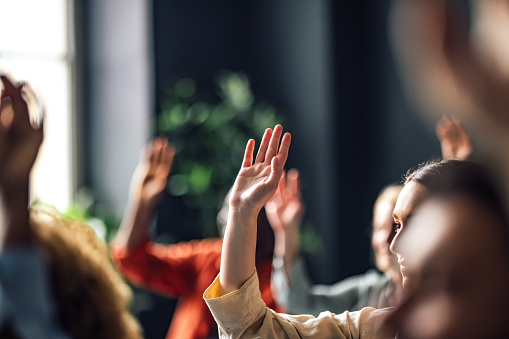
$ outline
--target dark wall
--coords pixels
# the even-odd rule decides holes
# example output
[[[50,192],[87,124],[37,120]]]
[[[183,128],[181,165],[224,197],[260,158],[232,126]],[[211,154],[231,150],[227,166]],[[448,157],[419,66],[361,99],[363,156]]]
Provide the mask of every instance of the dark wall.
[[[273,103],[285,113],[288,121],[285,127],[293,134],[292,147],[287,167],[296,167],[302,172],[304,197],[307,207],[307,218],[316,228],[322,239],[323,251],[309,256],[313,277],[319,282],[332,282],[349,275],[363,272],[371,265],[369,235],[372,204],[379,190],[388,183],[399,181],[408,168],[439,154],[438,144],[431,130],[425,129],[405,101],[397,80],[391,58],[386,26],[389,1],[324,1],[265,0],[209,2],[195,0],[183,2],[154,0],[154,36],[156,88],[158,103],[165,88],[173,76],[188,76],[197,79],[201,86],[210,86],[219,69],[247,72],[251,79],[255,95]]]

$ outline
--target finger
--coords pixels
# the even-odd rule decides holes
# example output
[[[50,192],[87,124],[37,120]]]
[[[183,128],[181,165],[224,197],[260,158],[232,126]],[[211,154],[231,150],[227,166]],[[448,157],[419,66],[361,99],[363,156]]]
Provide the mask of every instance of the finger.
[[[280,147],[278,154],[279,162],[283,168],[285,164],[288,157],[289,148],[291,143],[291,134],[289,133],[285,133],[282,139]]]
[[[162,142],[160,138],[158,138],[154,139],[151,160],[151,167],[155,167],[158,164],[160,157],[162,146]]]
[[[276,125],[269,144],[268,148],[267,153],[265,156],[265,161],[271,161],[272,158],[276,156],[278,152],[279,144],[282,133],[282,126],[280,125]]]
[[[171,169],[175,155],[176,151],[175,147],[172,144],[168,143],[166,149],[164,153],[164,160],[163,158],[164,164],[166,164],[168,167],[168,171]]]
[[[452,122],[455,124],[458,134],[465,135],[468,137],[468,134],[465,129],[464,126],[461,121],[454,116],[452,116]]]
[[[147,148],[145,159],[151,164],[155,162],[156,153],[155,151],[156,147],[155,140],[152,140],[149,144]]]
[[[160,147],[160,148],[157,161],[158,164],[164,163],[165,154],[167,150],[168,146],[168,142],[166,138],[164,137],[159,137]]]
[[[271,163],[271,171],[269,175],[269,176],[265,182],[265,184],[269,186],[269,187],[275,185],[279,182],[280,179],[282,174],[283,168],[278,157],[273,157]],[[277,186],[274,188],[276,189],[278,187]]]
[[[255,143],[254,139],[250,139],[247,144],[246,147],[244,158],[242,166],[243,168],[252,166],[253,162],[253,155],[254,151]]]
[[[443,140],[445,136],[446,130],[442,123],[442,120],[440,120],[435,127],[435,131],[438,138],[441,142]]]
[[[3,75],[0,78],[4,86],[2,94],[2,97],[20,95],[20,93],[21,89],[14,85],[7,76]]]
[[[9,97],[5,97],[1,99],[0,108],[0,126],[1,132],[4,132],[9,129],[12,123],[14,112],[11,99]]]
[[[264,162],[267,149],[273,133],[272,129],[268,128],[267,128],[263,136],[255,162],[260,163]]]
[[[280,190],[283,195],[286,190],[287,190],[287,185],[286,172],[283,170],[278,186],[278,190]]]
[[[293,196],[300,196],[300,175],[297,169],[290,169],[287,174],[287,180],[288,186],[290,191]]]

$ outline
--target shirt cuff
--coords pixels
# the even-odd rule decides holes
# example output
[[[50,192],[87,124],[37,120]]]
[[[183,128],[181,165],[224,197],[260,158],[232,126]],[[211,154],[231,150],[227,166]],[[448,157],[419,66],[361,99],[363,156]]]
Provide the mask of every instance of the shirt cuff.
[[[249,325],[265,314],[266,306],[262,300],[259,288],[259,283],[256,271],[239,289],[221,296],[220,291],[219,274],[215,279],[212,284],[208,287],[203,296],[209,308],[212,313],[217,324],[224,329],[232,329]]]

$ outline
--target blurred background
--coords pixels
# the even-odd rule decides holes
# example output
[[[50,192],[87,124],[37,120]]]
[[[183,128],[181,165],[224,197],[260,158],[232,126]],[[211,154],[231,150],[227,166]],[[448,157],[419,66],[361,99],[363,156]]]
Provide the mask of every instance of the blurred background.
[[[406,170],[420,163],[440,156],[440,147],[433,130],[424,126],[405,98],[396,76],[387,34],[387,16],[390,1],[278,0],[213,1],[193,0],[0,0],[0,71],[34,84],[46,107],[46,139],[34,173],[34,199],[49,203],[71,216],[87,219],[107,241],[114,235],[127,200],[130,178],[137,163],[140,150],[154,135],[165,134],[178,148],[176,164],[154,226],[157,241],[169,243],[217,235],[215,228],[215,212],[238,171],[247,138],[259,140],[265,128],[280,122],[293,137],[287,168],[298,168],[302,175],[303,196],[307,207],[302,241],[313,280],[318,283],[332,283],[373,266],[369,240],[373,201],[385,184],[399,182]],[[163,338],[170,322],[175,300],[136,290],[135,310],[141,321],[147,338]]]

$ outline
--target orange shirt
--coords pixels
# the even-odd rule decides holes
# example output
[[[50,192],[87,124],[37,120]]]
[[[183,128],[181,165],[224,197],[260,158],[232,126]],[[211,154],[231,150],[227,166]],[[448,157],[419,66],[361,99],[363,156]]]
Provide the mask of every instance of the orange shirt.
[[[217,331],[217,326],[203,298],[203,292],[213,281],[219,272],[222,243],[222,239],[204,239],[170,245],[157,244],[152,242],[147,242],[135,250],[127,252],[118,248],[112,248],[112,257],[119,271],[132,283],[139,286],[158,293],[179,299],[166,339],[205,339],[213,331]],[[257,269],[262,297],[268,307],[277,310],[270,288],[270,277],[272,269],[272,263],[270,259],[265,262],[257,263]]]

